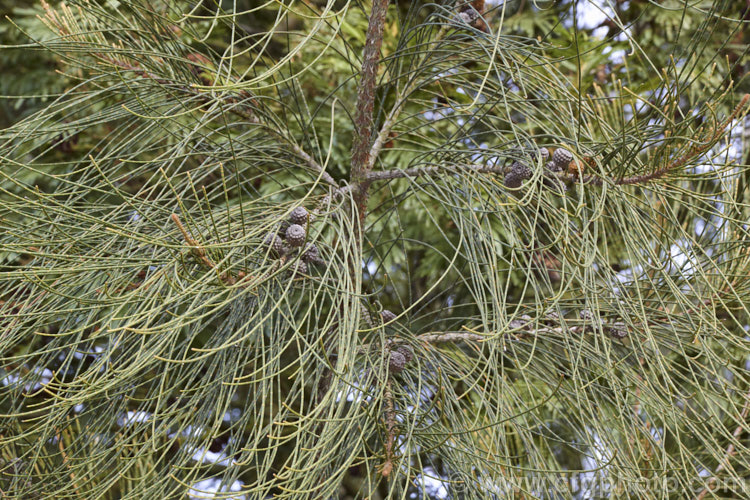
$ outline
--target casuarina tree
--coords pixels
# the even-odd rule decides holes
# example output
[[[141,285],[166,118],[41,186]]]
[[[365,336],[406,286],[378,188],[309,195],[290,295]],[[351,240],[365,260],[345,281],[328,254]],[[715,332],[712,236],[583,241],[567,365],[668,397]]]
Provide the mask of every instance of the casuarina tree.
[[[312,498],[746,498],[749,471],[750,167],[746,114],[750,108],[747,53],[750,6],[738,1],[324,1],[209,1],[79,0],[19,5],[3,0],[3,60],[0,152],[0,492],[2,498]]]

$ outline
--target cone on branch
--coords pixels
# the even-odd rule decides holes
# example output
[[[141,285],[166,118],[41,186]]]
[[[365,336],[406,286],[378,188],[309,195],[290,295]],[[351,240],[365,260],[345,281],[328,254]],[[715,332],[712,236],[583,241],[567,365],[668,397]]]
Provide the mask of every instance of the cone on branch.
[[[397,318],[396,314],[389,310],[388,309],[384,309],[381,313],[381,317],[384,323],[389,323],[393,321]]]
[[[307,224],[309,215],[308,212],[305,208],[300,206],[295,208],[291,213],[289,217],[290,223],[299,225],[303,226]]]
[[[272,232],[273,233],[268,233],[264,239],[264,245],[271,248],[271,249],[277,256],[281,256],[284,252],[284,248],[283,241],[277,234]]]
[[[302,260],[309,264],[325,264],[325,260],[320,257],[318,247],[313,243],[308,243],[305,248],[301,256]]]
[[[304,242],[306,238],[306,231],[304,227],[298,224],[291,224],[286,231],[286,242],[292,247],[297,247],[301,246]]]
[[[411,362],[414,357],[414,351],[412,347],[407,344],[401,344],[394,350],[400,353],[404,356],[406,364],[407,363]]]
[[[566,170],[573,159],[573,156],[571,152],[564,148],[560,147],[555,150],[552,156],[552,161],[557,169],[562,170]]]
[[[308,267],[305,262],[301,260],[297,260],[292,266],[292,277],[295,278],[303,277],[302,275],[308,274]]]
[[[504,178],[504,183],[506,187],[514,189],[520,187],[524,181],[532,177],[533,171],[528,166],[516,160],[510,167]]]
[[[202,54],[194,52],[195,53],[190,53],[185,56],[187,60],[193,63],[190,67],[190,71],[200,80],[202,85],[207,86],[213,85],[213,81],[214,75],[211,73],[216,69],[213,63],[209,58]]]
[[[489,32],[489,28],[486,22],[482,17],[485,11],[485,0],[474,0],[469,3],[462,6],[456,16],[456,20],[459,22],[464,23],[486,33]]]
[[[389,359],[389,371],[392,373],[398,373],[402,371],[405,367],[407,363],[406,358],[404,354],[398,351],[391,351]]]

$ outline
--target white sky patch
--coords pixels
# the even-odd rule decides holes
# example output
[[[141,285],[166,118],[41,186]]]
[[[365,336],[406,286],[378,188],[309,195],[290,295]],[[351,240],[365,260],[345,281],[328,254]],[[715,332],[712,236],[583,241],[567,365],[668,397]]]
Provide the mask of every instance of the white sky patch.
[[[20,377],[14,374],[10,374],[0,379],[0,383],[5,386],[11,386],[16,384],[20,381]]]
[[[118,425],[123,426],[128,426],[137,423],[141,423],[146,422],[150,419],[152,415],[150,413],[142,411],[127,411],[125,416],[118,419]]]
[[[597,1],[579,2],[576,7],[577,21],[578,27],[584,29],[594,29],[593,36],[598,37],[602,37],[606,35],[608,27],[597,28],[606,20],[614,17],[614,12],[607,2],[596,0]]]
[[[242,415],[242,411],[238,408],[234,408],[224,414],[223,419],[224,422],[230,422],[239,420]]]
[[[691,173],[702,174],[717,169],[714,160],[720,164],[735,162],[742,163],[743,147],[743,136],[747,139],[750,135],[750,117],[745,117],[744,120],[736,120],[729,125],[728,130],[728,139],[721,140],[717,145],[704,155],[702,156],[703,162],[696,165],[691,168]],[[733,168],[726,171],[726,176],[732,176],[736,173]],[[694,108],[690,113],[694,116],[698,115],[699,111]]]
[[[201,427],[195,427],[193,426],[189,425],[182,431],[182,435],[188,437],[198,437],[202,435],[204,431],[205,430]]]
[[[615,279],[621,284],[625,284],[633,282],[636,276],[638,276],[643,272],[642,266],[638,265],[634,267],[630,267],[623,269],[615,274]]]
[[[476,153],[471,156],[472,161],[475,162],[480,162],[483,158],[485,154],[486,153]],[[489,147],[487,143],[481,143],[476,149],[483,150],[487,150],[488,148]]]
[[[416,476],[415,481],[422,491],[422,493],[431,497],[441,499],[448,498],[449,492],[446,481],[438,480],[438,474],[430,467],[424,467],[424,474],[420,474]]]
[[[213,452],[204,448],[193,448],[195,451],[192,456],[193,460],[206,464],[209,463],[221,466],[227,466],[231,465],[232,461],[224,452]]]
[[[353,382],[346,391],[340,391],[336,396],[336,402],[339,402],[343,399],[349,402],[361,403],[362,401],[369,402],[372,400],[372,396],[365,396],[365,390],[360,388],[363,386],[358,382]],[[362,379],[367,374],[361,370],[359,374]]]
[[[699,476],[702,477],[709,477],[713,475],[710,471],[704,468],[701,468],[698,473]]]
[[[611,5],[611,1],[601,0],[590,0],[586,2],[579,2],[576,7],[577,23],[579,29],[591,29],[593,38],[604,39],[608,33],[610,28],[601,24],[608,19],[616,19],[615,12]],[[610,46],[605,46],[601,53],[605,55],[609,54],[609,60],[614,64],[619,64],[623,62],[626,56],[627,51],[623,49],[614,49]],[[626,41],[630,35],[630,29],[626,27],[614,37],[614,41]]]
[[[612,0],[587,0],[576,4],[576,23],[579,29],[593,30],[592,37],[603,39],[609,31],[609,26],[600,26],[608,19],[615,19],[615,11],[612,6]],[[615,64],[621,64],[626,57],[627,51],[623,49],[614,50],[608,46],[603,49],[603,55],[609,54],[609,61]],[[531,0],[531,4],[540,10],[544,10],[554,4],[553,0]],[[629,28],[625,28],[614,37],[614,41],[626,41],[631,35]],[[486,0],[486,8],[488,9],[500,6],[506,0]],[[572,17],[573,11],[571,6],[570,16],[563,20],[563,25],[571,29],[573,25]]]
[[[38,381],[33,384],[29,382],[23,385],[26,392],[35,392],[42,388],[42,386],[48,384],[53,376],[53,374],[49,369],[45,368],[44,369],[34,368],[30,372],[24,379],[28,379],[31,377],[41,375]],[[12,386],[20,384],[22,380],[20,376],[16,374],[9,374],[0,379],[0,383],[4,386]]]
[[[609,485],[607,480],[608,472],[608,467],[606,464],[612,460],[612,452],[595,432],[593,435],[594,441],[593,445],[589,449],[589,453],[583,456],[581,460],[581,465],[584,471],[579,474],[572,477],[572,487],[582,492],[576,497],[582,500],[587,500],[596,498],[600,498],[602,494],[609,490]]]
[[[188,496],[191,500],[220,498],[230,500],[245,500],[247,497],[241,494],[233,495],[226,495],[226,493],[233,492],[240,492],[243,485],[242,481],[237,480],[228,486],[221,486],[221,480],[217,478],[210,478],[195,483],[188,492]],[[221,492],[221,496],[216,494]]]
[[[695,223],[694,221],[695,228],[695,232],[697,236],[701,236],[706,228],[706,221],[702,218],[696,218]]]
[[[691,250],[691,244],[684,240],[680,240],[671,245],[669,258],[671,271],[675,271],[687,277],[693,274],[695,269],[700,264]]]
[[[606,46],[602,52],[605,55],[610,53],[609,59],[612,63],[616,64],[620,64],[624,62],[625,57],[627,53],[624,49],[613,50],[611,46]]]
[[[664,432],[662,427],[656,428],[658,427],[653,427],[650,429],[650,433],[656,442],[660,444],[662,441]]]
[[[676,273],[680,275],[685,279],[690,278],[695,272],[696,268],[700,267],[700,261],[698,257],[692,249],[692,244],[686,240],[681,239],[671,245],[668,252],[664,251],[661,254],[663,259],[669,263],[664,271],[671,273]],[[619,289],[618,284],[628,284],[638,280],[643,271],[642,265],[635,265],[621,270],[614,275],[614,287],[619,294]],[[702,231],[705,226],[705,221],[700,227]],[[630,264],[630,261],[624,261],[623,264]]]

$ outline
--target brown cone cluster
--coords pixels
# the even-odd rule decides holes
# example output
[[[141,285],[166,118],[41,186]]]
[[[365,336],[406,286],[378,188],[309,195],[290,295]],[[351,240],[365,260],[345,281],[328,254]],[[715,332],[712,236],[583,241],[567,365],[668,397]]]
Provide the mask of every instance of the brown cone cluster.
[[[288,220],[281,222],[276,230],[267,234],[263,242],[264,246],[269,247],[273,255],[283,261],[294,261],[291,271],[292,277],[302,277],[308,273],[311,265],[325,264],[324,259],[320,257],[320,252],[315,243],[307,242],[308,236],[308,223],[310,219],[310,215],[306,208],[301,206],[295,208],[290,214]]]

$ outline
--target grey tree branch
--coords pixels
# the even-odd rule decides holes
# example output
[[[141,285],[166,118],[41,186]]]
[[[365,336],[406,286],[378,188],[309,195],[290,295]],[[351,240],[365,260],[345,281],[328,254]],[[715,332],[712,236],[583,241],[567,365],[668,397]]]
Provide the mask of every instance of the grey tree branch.
[[[415,338],[420,342],[433,343],[457,342],[466,341],[480,341],[492,339],[495,335],[492,333],[475,333],[468,331],[458,331],[454,332],[433,332],[419,335]],[[581,326],[573,326],[565,328],[559,327],[542,327],[534,329],[530,323],[523,324],[511,322],[508,329],[502,334],[529,334],[533,335],[544,334],[555,334],[559,335],[567,332],[578,333],[585,327]]]
[[[369,20],[365,44],[354,119],[355,133],[352,149],[351,168],[351,183],[359,185],[358,195],[360,210],[360,217],[362,217],[367,194],[367,173],[369,168],[370,148],[373,131],[373,120],[376,80],[386,14],[389,0],[374,0]]]
[[[463,341],[479,341],[491,338],[487,335],[478,334],[467,332],[446,332],[442,333],[436,333],[424,334],[417,336],[417,340],[424,342],[431,343],[458,342]]]

